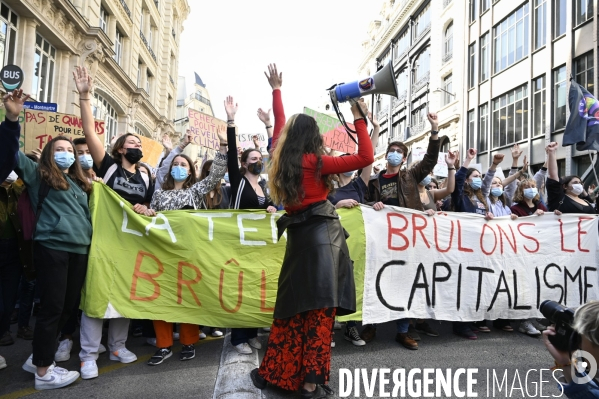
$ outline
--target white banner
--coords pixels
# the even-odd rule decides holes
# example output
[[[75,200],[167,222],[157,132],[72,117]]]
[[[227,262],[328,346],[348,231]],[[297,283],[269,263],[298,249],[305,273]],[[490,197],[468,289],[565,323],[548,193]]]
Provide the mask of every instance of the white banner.
[[[363,323],[379,323],[402,318],[416,318],[461,321],[474,321],[486,319],[525,319],[531,317],[541,317],[538,307],[546,299],[557,301],[569,307],[577,307],[588,301],[599,298],[599,279],[597,270],[598,240],[598,218],[591,215],[564,215],[560,217],[550,214],[520,218],[513,221],[506,216],[487,221],[481,216],[464,213],[438,213],[430,218],[421,212],[387,206],[382,212],[363,206],[366,237],[366,266],[363,301]]]

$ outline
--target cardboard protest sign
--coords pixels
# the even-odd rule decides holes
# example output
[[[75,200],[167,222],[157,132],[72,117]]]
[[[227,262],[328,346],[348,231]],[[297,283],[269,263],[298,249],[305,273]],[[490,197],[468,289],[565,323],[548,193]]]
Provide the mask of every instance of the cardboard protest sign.
[[[340,121],[335,118],[308,108],[304,106],[304,113],[313,117],[316,121],[321,133],[324,137],[323,138],[325,146],[340,152],[352,154],[356,152],[356,144],[348,135],[347,131]],[[348,122],[349,129],[354,129],[354,125]]]
[[[218,132],[226,133],[227,123],[214,117],[192,109],[188,109],[189,125],[189,129],[193,137],[193,143],[203,147],[212,148],[210,149],[219,150],[219,145]]]
[[[147,137],[141,135],[137,135],[141,142],[142,146],[143,157],[141,161],[146,163],[155,168],[157,166],[163,151],[163,145],[156,141]]]
[[[258,143],[259,147],[262,152],[266,152],[266,149],[268,141],[268,137],[266,133],[238,133],[238,146],[245,150],[249,148],[256,148],[253,141],[253,137],[256,136],[258,137]]]
[[[435,176],[446,177],[448,176],[448,170],[447,165],[445,161],[445,156],[448,154],[440,152],[438,155],[437,163],[433,169],[433,173]],[[421,161],[426,153],[426,148],[413,148],[412,151],[412,162]]]

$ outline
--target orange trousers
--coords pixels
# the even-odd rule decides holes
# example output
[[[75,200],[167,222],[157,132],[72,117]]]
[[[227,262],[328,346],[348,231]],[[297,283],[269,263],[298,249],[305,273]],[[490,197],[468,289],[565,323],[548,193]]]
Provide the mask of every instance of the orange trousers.
[[[157,345],[158,348],[165,348],[173,346],[173,323],[158,320],[154,320],[153,323],[156,335]],[[184,345],[194,345],[199,339],[199,325],[181,323],[180,325],[180,342]]]

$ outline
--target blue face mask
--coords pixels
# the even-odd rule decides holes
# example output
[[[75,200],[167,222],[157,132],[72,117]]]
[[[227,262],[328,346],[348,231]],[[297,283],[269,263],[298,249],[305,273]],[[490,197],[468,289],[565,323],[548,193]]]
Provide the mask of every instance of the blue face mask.
[[[62,151],[60,152],[55,152],[54,155],[54,159],[57,165],[61,170],[65,170],[70,168],[70,166],[74,163],[75,159],[73,153]]]
[[[420,183],[421,185],[426,186],[429,184],[430,184],[431,180],[432,179],[430,175],[426,176]]]
[[[355,171],[351,171],[347,172],[343,172],[343,175],[347,177],[349,177],[353,176],[353,175]]]
[[[171,170],[171,175],[175,181],[176,182],[181,182],[185,181],[188,176],[188,172],[187,169],[181,166],[177,165],[178,166],[173,166]]]
[[[389,152],[387,156],[387,161],[390,165],[395,167],[396,166],[400,165],[403,159],[403,154],[400,154],[396,152]]]
[[[229,178],[228,171],[226,174],[225,172],[224,179],[226,183],[231,183],[229,182]]]
[[[526,188],[523,190],[523,194],[525,198],[529,199],[533,199],[538,193],[538,192],[537,188]]]
[[[502,195],[503,193],[503,189],[499,187],[496,187],[491,189],[491,194],[496,197],[498,197]]]
[[[78,158],[82,168],[85,170],[91,169],[93,166],[93,160],[90,154],[85,154],[78,157]]]
[[[477,190],[482,186],[482,179],[479,177],[474,177],[476,178],[472,178],[472,182],[469,183],[472,189]]]

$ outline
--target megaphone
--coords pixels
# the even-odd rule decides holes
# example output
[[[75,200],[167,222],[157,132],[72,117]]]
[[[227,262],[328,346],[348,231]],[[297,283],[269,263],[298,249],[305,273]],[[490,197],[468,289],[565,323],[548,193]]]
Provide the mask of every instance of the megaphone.
[[[397,99],[398,93],[397,85],[393,69],[392,61],[390,59],[387,64],[373,75],[365,79],[355,81],[350,83],[337,85],[329,89],[329,93],[333,107],[339,119],[343,124],[348,132],[355,133],[355,131],[349,128],[342,114],[339,110],[338,103],[349,101],[353,103],[360,97],[371,94],[381,94],[395,96]],[[355,143],[356,141],[350,133],[350,137]],[[363,117],[366,117],[360,108]]]

